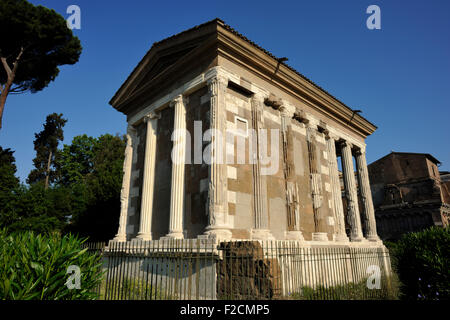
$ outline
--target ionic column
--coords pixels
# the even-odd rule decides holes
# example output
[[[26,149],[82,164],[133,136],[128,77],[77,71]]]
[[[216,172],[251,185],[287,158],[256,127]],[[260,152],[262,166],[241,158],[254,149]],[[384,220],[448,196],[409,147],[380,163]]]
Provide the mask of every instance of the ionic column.
[[[127,137],[124,162],[123,167],[123,177],[121,193],[120,198],[121,204],[121,208],[119,222],[119,226],[118,231],[113,240],[121,242],[126,241],[126,229],[128,210],[129,197],[131,174],[132,166],[133,146],[133,142],[135,139],[136,130],[130,125],[128,125],[126,138]]]
[[[331,187],[332,196],[333,202],[332,201],[333,206],[335,221],[335,241],[341,241],[343,242],[348,241],[345,228],[345,218],[343,208],[339,175],[336,151],[335,142],[337,138],[329,134],[327,139],[328,161],[330,169]]]
[[[183,238],[184,197],[184,189],[185,183],[184,179],[185,175],[186,134],[186,107],[182,95],[178,95],[171,103],[171,107],[175,107],[174,114],[174,138],[177,143],[177,145],[173,147],[172,156],[172,166],[171,189],[170,215],[169,230],[167,237],[181,239]]]
[[[360,150],[356,151],[356,160],[361,198],[364,208],[363,214],[366,234],[365,235],[367,240],[374,241],[378,241],[380,240],[377,234],[376,227],[376,222],[371,191],[366,160],[365,153]]]
[[[362,241],[363,237],[361,227],[360,215],[358,205],[358,201],[356,185],[355,176],[352,157],[351,144],[346,141],[341,141],[342,159],[342,165],[345,189],[345,192],[347,200],[347,218],[351,229],[350,236],[351,241]]]
[[[314,219],[315,231],[312,235],[312,239],[315,241],[328,241],[327,233],[322,210],[323,199],[322,190],[322,183],[321,174],[319,170],[319,165],[317,157],[316,141],[317,125],[312,125],[309,121],[306,125],[306,127],[309,165],[310,171],[310,179],[311,191],[313,206]]]
[[[263,115],[263,103],[264,99],[261,95],[255,94],[252,98],[251,104],[252,110],[253,135],[250,137],[251,141],[254,162],[252,166],[253,173],[254,209],[254,229],[252,229],[252,239],[259,239],[264,240],[269,239],[273,239],[269,229],[269,222],[267,200],[267,188],[266,175],[261,175],[261,156],[262,158],[260,142],[260,131],[263,127],[264,118]]]
[[[157,122],[161,114],[151,113],[144,118],[144,120],[147,124],[147,128],[145,149],[144,170],[141,204],[140,225],[138,234],[136,238],[140,240],[152,240],[151,228],[154,190],[156,144]]]
[[[226,117],[225,98],[227,83],[227,79],[220,76],[216,76],[207,82],[208,87],[210,94],[210,129],[212,130],[211,153],[211,162],[209,170],[209,206],[208,204],[209,214],[208,225],[205,230],[205,235],[215,238],[226,239],[231,238],[231,233],[227,224],[228,200],[227,202],[227,176],[225,156],[226,144],[225,138],[226,136]]]
[[[295,178],[294,161],[292,147],[292,135],[290,134],[291,128],[291,120],[293,117],[293,113],[287,106],[281,105],[279,108],[281,119],[281,126],[283,158],[283,163],[285,183],[286,195],[287,219],[288,229],[286,233],[286,239],[303,241],[304,239],[300,227],[300,209],[298,185]]]

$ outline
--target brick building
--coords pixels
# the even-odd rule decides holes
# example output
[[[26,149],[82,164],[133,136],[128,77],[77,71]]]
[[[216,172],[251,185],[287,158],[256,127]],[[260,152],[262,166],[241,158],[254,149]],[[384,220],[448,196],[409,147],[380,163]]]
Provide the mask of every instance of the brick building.
[[[450,210],[449,202],[450,198],[448,173],[440,173],[438,169],[439,161],[430,154],[395,152],[391,153],[372,163],[368,167],[374,206],[376,211],[377,231],[381,238],[385,240],[398,239],[403,233],[419,231],[431,226],[444,226],[448,225]]]

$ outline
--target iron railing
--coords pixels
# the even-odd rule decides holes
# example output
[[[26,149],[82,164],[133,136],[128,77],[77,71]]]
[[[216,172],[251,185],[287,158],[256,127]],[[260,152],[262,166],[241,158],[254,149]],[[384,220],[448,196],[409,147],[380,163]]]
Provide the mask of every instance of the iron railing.
[[[97,290],[100,299],[112,300],[203,299],[229,299],[234,300],[251,299],[391,299],[395,294],[392,287],[389,254],[385,247],[359,248],[347,246],[321,247],[308,247],[297,241],[228,241],[217,243],[211,240],[201,239],[169,240],[112,242],[108,245],[95,243],[85,244],[90,252],[94,252],[102,256],[105,273],[103,281]]]

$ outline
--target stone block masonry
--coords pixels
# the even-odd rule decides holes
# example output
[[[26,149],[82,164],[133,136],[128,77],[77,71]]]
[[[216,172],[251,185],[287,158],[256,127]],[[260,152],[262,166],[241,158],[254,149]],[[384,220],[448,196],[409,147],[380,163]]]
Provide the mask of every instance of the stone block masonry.
[[[274,297],[285,292],[295,277],[286,275],[292,262],[286,258],[259,257],[257,243],[268,240],[283,241],[301,250],[316,246],[331,248],[338,246],[385,250],[377,234],[366,160],[366,137],[375,131],[375,126],[324,90],[219,20],[214,20],[154,44],[150,50],[110,101],[112,106],[126,115],[128,126],[119,225],[114,241],[119,243],[175,240],[228,241],[251,241],[255,255],[245,262],[238,257],[242,248],[236,244],[221,251],[230,251],[232,263],[218,264],[218,279],[232,279],[231,274],[237,271],[251,292],[261,295],[263,291],[271,292],[267,297]],[[315,274],[314,263],[310,269],[305,261],[298,263],[305,269],[292,271],[297,278],[307,270]],[[240,290],[228,292],[219,282],[220,294],[246,296]],[[341,195],[339,159],[342,164],[345,200]],[[254,272],[261,274],[262,286],[255,285]],[[276,274],[279,270],[284,278],[278,279]]]

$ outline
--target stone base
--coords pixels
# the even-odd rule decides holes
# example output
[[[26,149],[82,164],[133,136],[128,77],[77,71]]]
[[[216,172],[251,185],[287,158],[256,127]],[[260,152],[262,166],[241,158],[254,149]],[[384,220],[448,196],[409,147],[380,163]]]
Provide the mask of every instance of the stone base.
[[[366,241],[366,239],[362,237],[350,237],[350,241],[353,242],[362,242]]]
[[[135,239],[134,237],[131,241],[149,241],[153,240],[152,238],[152,234],[150,233],[146,234],[138,234]]]
[[[333,235],[333,239],[335,242],[339,242],[344,243],[349,242],[349,238],[345,235],[341,235],[337,234],[339,235]]]
[[[119,242],[126,242],[127,240],[127,239],[126,235],[117,235],[110,241]]]
[[[370,236],[366,237],[367,240],[373,242],[381,242],[381,240],[378,236],[374,235],[376,236]]]
[[[312,233],[312,241],[328,242],[329,240],[327,234],[328,233],[322,232],[316,232]]]
[[[232,239],[232,234],[230,230],[224,229],[210,229],[206,231],[205,231],[203,235],[198,236],[198,238],[203,238],[214,239],[217,241],[224,240],[228,240]]]
[[[177,233],[173,232],[175,233],[170,233],[163,237],[162,236],[160,240],[175,239],[184,239],[184,234],[181,232],[175,232]]]
[[[251,234],[251,239],[258,240],[275,240],[274,236],[270,233],[270,230],[256,229],[252,229]]]
[[[288,240],[293,240],[304,241],[304,238],[301,231],[286,231],[285,234],[285,239]]]

